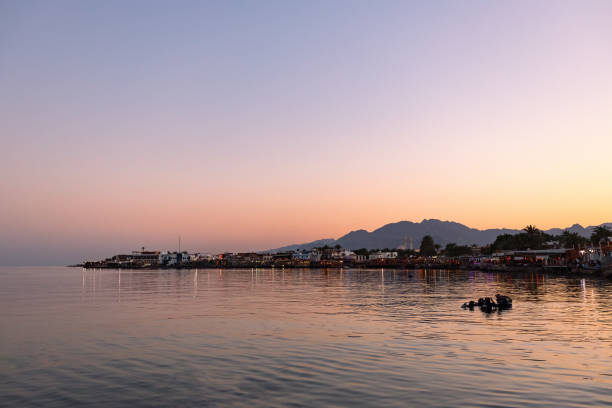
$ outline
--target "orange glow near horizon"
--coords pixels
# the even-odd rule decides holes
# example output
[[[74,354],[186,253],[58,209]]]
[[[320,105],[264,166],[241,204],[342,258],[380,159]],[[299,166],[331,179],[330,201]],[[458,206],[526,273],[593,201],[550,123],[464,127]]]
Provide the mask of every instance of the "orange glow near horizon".
[[[128,16],[110,6],[103,10],[66,6],[15,4],[0,13],[4,36],[0,46],[0,85],[6,98],[0,98],[0,130],[4,154],[0,166],[0,262],[20,262],[34,254],[61,262],[133,247],[173,247],[178,234],[184,237],[186,249],[204,251],[264,249],[325,238],[337,238],[355,229],[373,230],[388,223],[435,218],[459,222],[474,228],[520,228],[532,223],[542,229],[612,222],[612,173],[608,159],[612,148],[611,4],[495,4],[474,2],[461,7],[398,2],[381,8],[366,3],[350,7],[304,3],[302,13],[280,4],[257,18],[238,7],[201,4],[192,11],[162,6],[146,18],[139,13]]]

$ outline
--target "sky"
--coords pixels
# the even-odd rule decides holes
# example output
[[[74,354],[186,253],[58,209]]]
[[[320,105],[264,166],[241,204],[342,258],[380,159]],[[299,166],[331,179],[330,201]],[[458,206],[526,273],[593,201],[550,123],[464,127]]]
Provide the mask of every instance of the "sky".
[[[202,252],[259,250],[324,238],[337,238],[356,228],[372,230],[391,222],[429,218],[457,221],[476,228],[566,227],[576,223],[594,225],[612,221],[612,2],[608,1],[152,1],[40,1],[0,0],[0,196],[0,264],[58,265],[103,257],[140,248],[175,249],[180,234],[184,249]]]

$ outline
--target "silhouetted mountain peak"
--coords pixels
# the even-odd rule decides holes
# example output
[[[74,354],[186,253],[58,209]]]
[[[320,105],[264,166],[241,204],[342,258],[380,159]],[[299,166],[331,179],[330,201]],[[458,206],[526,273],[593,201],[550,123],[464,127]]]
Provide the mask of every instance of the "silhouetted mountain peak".
[[[366,233],[367,235],[368,231],[364,229],[358,229],[360,230],[355,230],[348,233],[347,235],[354,234],[361,234]]]
[[[496,228],[483,230],[471,228],[463,224],[452,221],[442,221],[438,219],[424,219],[419,223],[408,221],[401,221],[387,224],[371,232],[361,229],[352,231],[336,240],[330,239],[314,241],[310,243],[279,248],[275,251],[289,250],[298,248],[305,249],[310,249],[317,246],[330,245],[340,245],[345,248],[352,249],[366,248],[370,249],[385,248],[418,248],[424,235],[431,235],[435,242],[443,246],[452,242],[461,245],[486,245],[494,242],[498,235],[505,234],[516,234],[523,231],[519,229]],[[575,224],[568,228],[555,228],[543,231],[552,235],[559,235],[566,229],[588,238],[596,226],[583,227],[579,224]],[[600,225],[612,226],[612,223],[605,223]]]
[[[449,221],[442,221],[438,219],[423,219],[421,222],[421,224],[441,224]]]

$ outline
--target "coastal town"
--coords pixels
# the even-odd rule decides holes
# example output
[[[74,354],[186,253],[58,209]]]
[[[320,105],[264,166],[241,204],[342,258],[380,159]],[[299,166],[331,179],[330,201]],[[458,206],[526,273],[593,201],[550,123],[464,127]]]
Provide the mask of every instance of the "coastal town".
[[[471,269],[498,271],[528,271],[543,270],[591,273],[612,274],[612,232],[604,227],[589,240],[570,233],[555,237],[546,235],[532,226],[527,226],[523,233],[514,235],[500,235],[493,244],[485,246],[448,244],[444,247],[437,245],[429,235],[422,237],[420,248],[368,249],[364,248],[353,250],[336,246],[326,246],[282,252],[227,252],[216,254],[195,253],[184,251],[162,251],[141,249],[127,254],[119,254],[100,261],[88,261],[78,265],[87,268],[125,268],[136,269],[181,268],[378,268],[382,267],[411,269],[420,268]]]

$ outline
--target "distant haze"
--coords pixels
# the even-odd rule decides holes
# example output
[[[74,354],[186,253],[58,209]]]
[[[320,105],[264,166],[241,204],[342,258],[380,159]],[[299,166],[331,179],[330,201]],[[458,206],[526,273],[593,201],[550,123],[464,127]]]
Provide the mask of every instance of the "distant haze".
[[[597,225],[612,219],[612,180],[609,157],[612,151],[612,2],[608,1],[384,1],[200,1],[159,2],[155,1],[33,1],[7,0],[0,2],[0,264],[66,264],[141,248],[176,249],[179,234],[185,249],[204,252],[259,250],[343,235],[362,228],[369,231],[399,220],[445,219],[480,229],[504,227],[516,230],[533,223],[542,229],[574,225]]]

